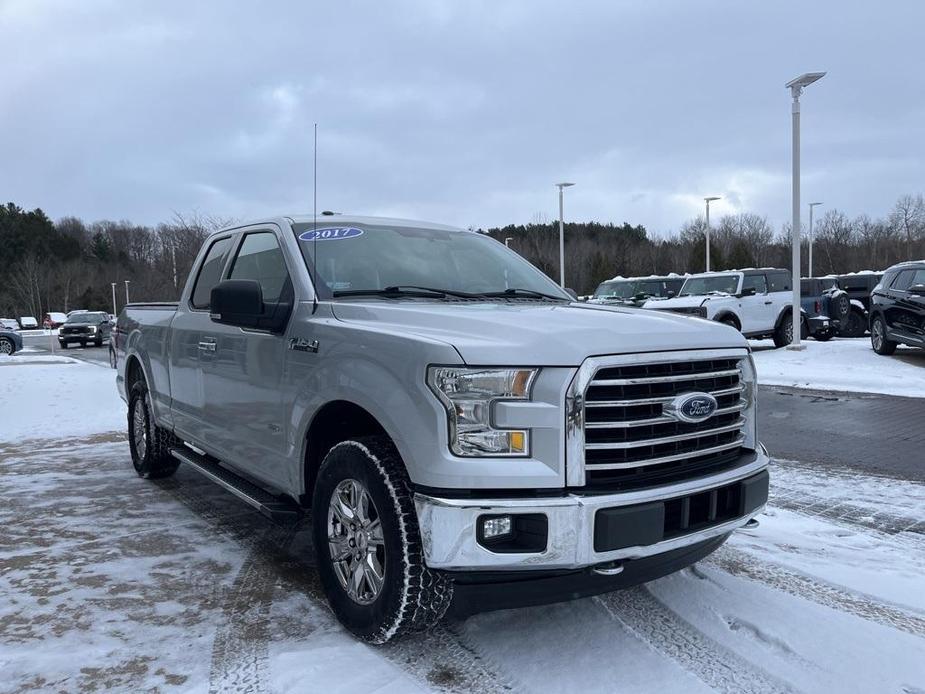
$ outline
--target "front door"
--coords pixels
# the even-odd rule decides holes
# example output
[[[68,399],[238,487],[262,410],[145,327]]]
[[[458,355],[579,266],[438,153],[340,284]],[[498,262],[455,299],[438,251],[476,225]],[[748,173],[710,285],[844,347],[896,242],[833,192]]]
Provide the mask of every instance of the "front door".
[[[287,351],[286,335],[247,329],[212,322],[203,337],[214,346],[201,354],[204,400],[204,431],[224,462],[278,487],[288,485],[288,472],[286,466],[286,414],[282,408],[281,382]],[[227,279],[253,279],[260,284],[265,307],[285,302],[293,305],[293,291],[291,277],[280,246],[279,230],[274,227],[261,227],[243,231],[225,275]]]

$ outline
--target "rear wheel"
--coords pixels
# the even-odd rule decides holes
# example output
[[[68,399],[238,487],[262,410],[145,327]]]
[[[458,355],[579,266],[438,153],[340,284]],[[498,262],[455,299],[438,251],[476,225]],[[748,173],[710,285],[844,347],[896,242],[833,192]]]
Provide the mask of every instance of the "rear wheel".
[[[791,315],[793,314],[788,313],[782,318],[774,332],[773,339],[776,348],[780,348],[790,344],[793,340],[792,320]],[[805,318],[801,318],[801,340],[806,338],[808,334],[808,327]]]
[[[111,368],[116,369],[117,367],[117,359],[116,354],[114,348],[110,344],[109,351],[109,363]]]
[[[59,341],[59,344],[61,348],[66,350],[68,347],[68,343],[63,341]]]
[[[178,461],[169,454],[170,447],[179,444],[178,440],[169,432],[155,425],[151,414],[150,397],[145,381],[138,381],[131,387],[128,411],[128,428],[130,451],[133,465],[138,475],[146,479],[151,479],[167,477],[173,474],[179,465]]]
[[[734,317],[728,316],[724,316],[719,322],[723,324],[731,327],[739,331],[739,326],[737,322]]]
[[[846,319],[842,323],[842,327],[840,330],[840,335],[846,337],[863,337],[866,330],[866,323],[860,310],[853,307],[850,311]]]
[[[331,607],[341,623],[357,636],[371,643],[383,643],[400,634],[429,628],[438,622],[448,608],[452,595],[452,583],[445,575],[431,571],[425,566],[422,545],[409,481],[403,464],[390,440],[382,435],[340,442],[329,451],[320,468],[313,495],[313,537],[320,579]]]
[[[898,346],[897,342],[888,339],[885,322],[881,316],[878,315],[874,317],[871,326],[871,342],[873,350],[880,355],[888,356],[893,354]]]
[[[8,338],[4,337],[0,337],[0,354],[5,355],[12,355],[15,351],[15,346],[13,342]]]

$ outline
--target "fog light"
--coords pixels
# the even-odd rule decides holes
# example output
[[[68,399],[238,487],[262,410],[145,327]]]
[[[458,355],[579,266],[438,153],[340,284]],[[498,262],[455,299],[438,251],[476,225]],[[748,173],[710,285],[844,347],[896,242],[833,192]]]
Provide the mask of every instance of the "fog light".
[[[482,524],[482,535],[484,539],[488,540],[500,538],[511,534],[513,529],[512,516],[498,516],[489,518],[483,519]]]

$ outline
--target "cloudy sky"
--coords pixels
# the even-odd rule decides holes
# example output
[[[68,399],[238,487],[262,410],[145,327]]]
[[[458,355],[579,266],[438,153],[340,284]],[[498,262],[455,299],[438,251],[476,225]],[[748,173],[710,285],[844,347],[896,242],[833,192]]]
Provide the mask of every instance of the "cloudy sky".
[[[642,223],[654,233],[670,231],[701,211],[704,194],[722,195],[716,214],[744,210],[766,215],[776,226],[790,217],[790,102],[784,83],[804,71],[830,71],[803,96],[803,195],[853,214],[884,215],[900,193],[925,191],[925,2],[781,2],[637,1],[549,2],[543,0],[338,2],[168,2],[0,0],[0,199],[61,216],[157,223],[179,210],[243,219],[270,214],[312,211],[312,123],[319,123],[319,209],[404,216],[469,226],[492,226],[558,217],[554,182],[576,181],[567,194],[567,218]]]

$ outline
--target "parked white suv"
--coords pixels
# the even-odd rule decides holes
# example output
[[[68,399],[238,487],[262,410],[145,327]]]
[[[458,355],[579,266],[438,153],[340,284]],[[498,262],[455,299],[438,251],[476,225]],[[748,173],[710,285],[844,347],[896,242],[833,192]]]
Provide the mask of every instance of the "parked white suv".
[[[790,318],[792,302],[792,284],[790,271],[780,269],[765,268],[703,273],[689,276],[676,298],[647,301],[643,307],[647,309],[666,310],[713,320],[732,326],[750,338],[773,338],[776,346],[780,347],[790,343],[792,339],[792,322]]]

